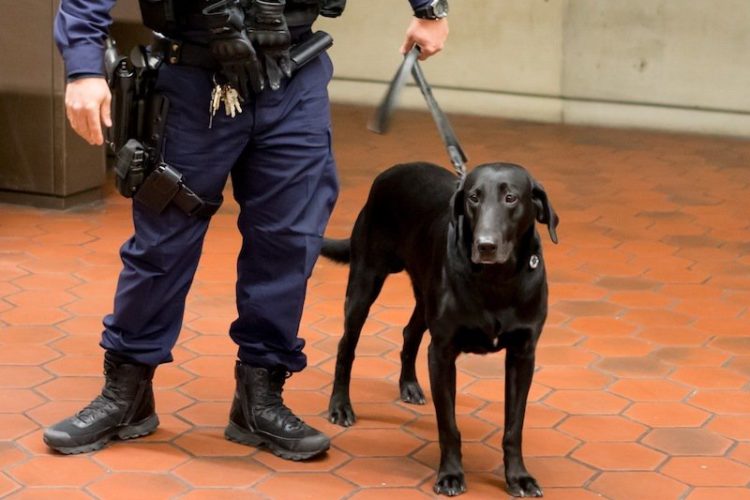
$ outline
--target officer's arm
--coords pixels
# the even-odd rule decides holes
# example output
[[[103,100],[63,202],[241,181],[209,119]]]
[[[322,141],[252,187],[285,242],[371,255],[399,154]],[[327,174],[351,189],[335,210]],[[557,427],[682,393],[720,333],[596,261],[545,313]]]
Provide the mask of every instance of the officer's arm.
[[[66,87],[65,103],[67,115],[72,127],[79,135],[92,144],[103,144],[103,137],[101,123],[111,127],[109,112],[111,96],[109,89],[103,77],[104,43],[112,21],[110,12],[116,0],[62,0],[55,20],[54,29],[55,40],[65,62],[66,74],[69,83]]]
[[[401,52],[405,54],[416,44],[421,48],[419,59],[424,60],[442,50],[448,35],[449,30],[447,18],[437,19],[421,19],[414,16],[407,30],[405,40],[401,48]],[[409,0],[410,5],[415,12],[428,6],[434,1],[432,0]]]

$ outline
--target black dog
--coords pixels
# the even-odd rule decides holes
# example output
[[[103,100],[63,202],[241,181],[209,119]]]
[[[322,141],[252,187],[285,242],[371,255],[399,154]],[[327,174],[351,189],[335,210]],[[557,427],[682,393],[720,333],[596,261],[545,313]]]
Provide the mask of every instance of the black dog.
[[[535,348],[547,315],[548,292],[540,238],[535,228],[535,220],[547,225],[551,239],[557,243],[556,229],[559,219],[542,188],[522,166],[500,163],[477,166],[456,191],[457,178],[437,165],[417,163],[396,166],[380,174],[374,182],[366,204],[358,216],[350,240],[325,240],[322,254],[330,259],[351,264],[346,295],[344,334],[340,342],[329,412],[331,422],[350,427],[355,419],[348,391],[354,354],[363,324],[388,274],[407,270],[412,282],[417,304],[405,329],[400,382],[401,400],[424,405],[424,394],[416,378],[415,360],[424,331],[429,328],[431,335],[429,350],[429,373],[437,420],[441,454],[440,467],[434,492],[454,496],[466,490],[461,458],[460,436],[455,417],[456,377],[455,361],[461,352],[485,354],[506,348],[504,456],[506,481],[509,492],[516,496],[542,496],[542,490],[524,466],[521,447],[524,416],[534,369]]]

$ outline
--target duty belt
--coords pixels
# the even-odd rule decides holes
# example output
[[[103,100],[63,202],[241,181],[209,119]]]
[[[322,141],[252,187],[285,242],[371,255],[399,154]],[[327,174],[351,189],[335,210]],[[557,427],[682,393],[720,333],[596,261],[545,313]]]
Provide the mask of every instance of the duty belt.
[[[219,70],[220,66],[212,54],[207,44],[186,40],[180,40],[155,34],[151,44],[152,53],[167,63],[173,65],[183,65],[197,67],[215,71]],[[320,31],[313,34],[310,26],[299,28],[291,28],[292,39],[291,58],[293,62],[293,69],[297,69],[313,58],[311,57],[303,61],[299,57],[302,52],[309,56],[311,46],[315,53],[310,55],[315,56],[330,47],[332,40],[327,33]]]

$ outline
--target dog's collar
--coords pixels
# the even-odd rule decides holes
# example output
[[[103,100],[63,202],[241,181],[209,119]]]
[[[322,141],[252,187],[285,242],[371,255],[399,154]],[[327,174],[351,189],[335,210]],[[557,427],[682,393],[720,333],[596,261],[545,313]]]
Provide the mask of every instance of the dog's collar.
[[[529,264],[529,266],[532,270],[537,269],[540,263],[540,259],[539,259],[538,255],[535,254],[530,257]]]

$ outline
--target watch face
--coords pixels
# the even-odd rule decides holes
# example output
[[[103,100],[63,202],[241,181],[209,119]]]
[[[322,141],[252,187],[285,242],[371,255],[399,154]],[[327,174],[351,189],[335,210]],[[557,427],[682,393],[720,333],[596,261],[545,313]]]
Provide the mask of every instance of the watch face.
[[[449,8],[447,0],[437,0],[433,5],[435,15],[438,17],[447,17]]]

